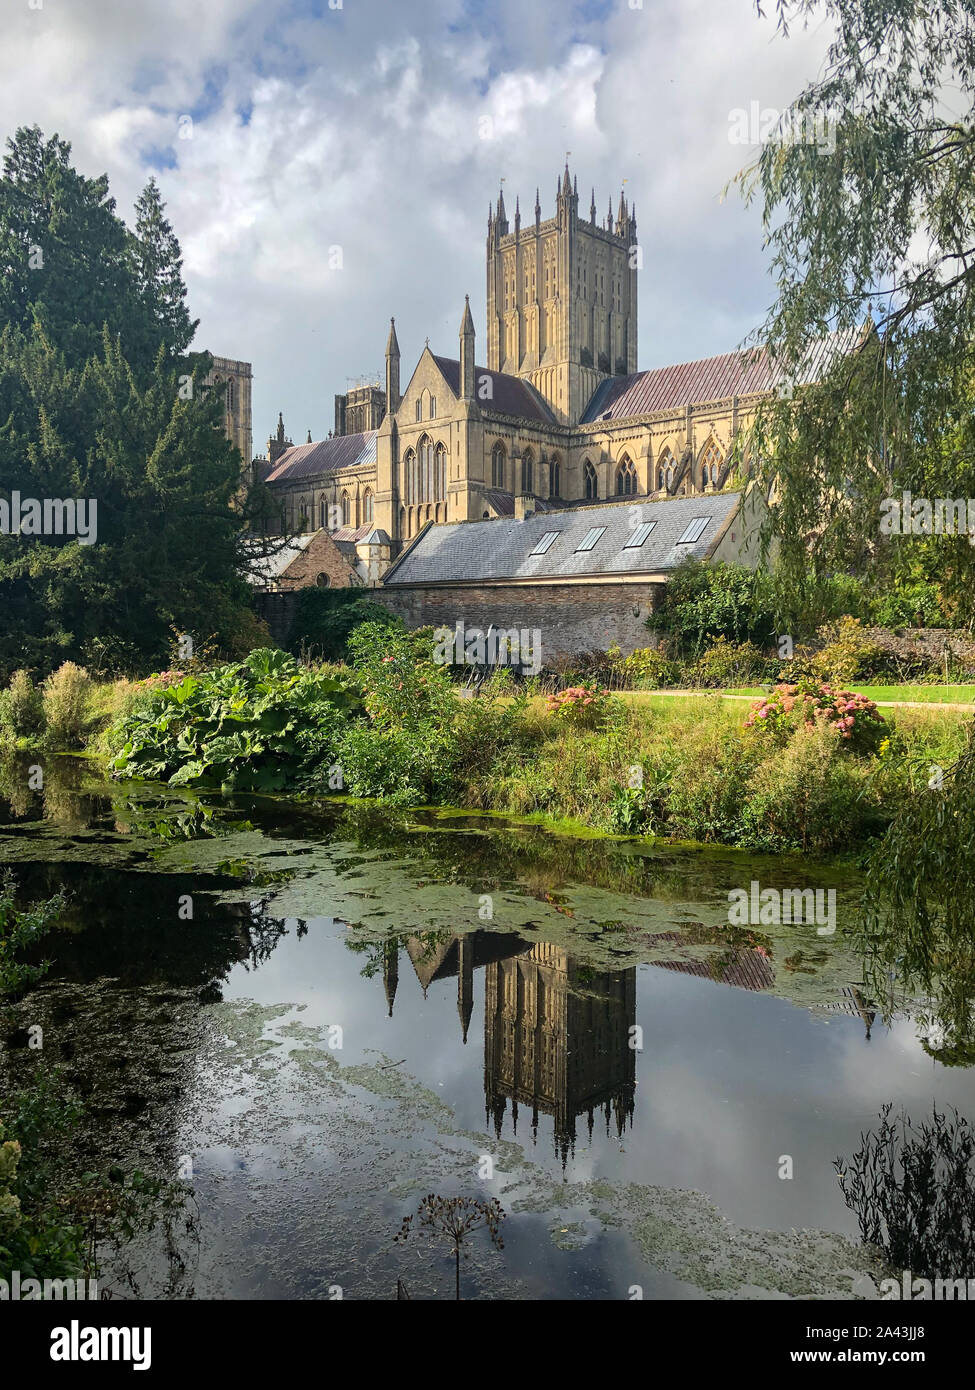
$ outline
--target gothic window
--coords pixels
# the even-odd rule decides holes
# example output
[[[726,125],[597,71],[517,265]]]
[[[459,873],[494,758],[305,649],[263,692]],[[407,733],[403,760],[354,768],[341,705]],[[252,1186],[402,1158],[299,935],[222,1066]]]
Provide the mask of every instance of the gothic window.
[[[492,486],[501,489],[505,488],[505,473],[506,455],[504,445],[499,441],[494,446],[492,453]]]
[[[434,461],[433,456],[433,445],[428,436],[424,435],[418,447],[419,466],[418,489],[416,500],[420,502],[427,502],[431,499],[434,485],[433,472]]]
[[[549,495],[556,498],[560,496],[560,460],[556,454],[549,462]]]
[[[404,490],[405,500],[408,505],[412,505],[417,500],[417,463],[416,456],[413,450],[409,448],[404,459]]]
[[[657,480],[659,489],[669,488],[672,482],[676,465],[672,452],[668,447],[663,450],[658,459]]]
[[[637,480],[635,468],[628,455],[624,454],[618,466],[616,476],[616,495],[630,495],[637,493]]]
[[[406,518],[406,509],[401,506],[399,514],[399,528],[400,536],[404,537],[408,534],[406,528],[407,521]]]
[[[436,446],[434,462],[434,501],[444,500],[446,496],[446,465],[447,455],[445,446],[441,442]]]
[[[320,498],[319,510],[320,528],[323,529],[327,529],[327,506],[325,497]]]
[[[436,396],[431,395],[430,400],[430,404],[429,417],[432,419],[436,417],[437,409],[437,405]]]
[[[422,419],[422,399],[418,398],[415,404],[415,416],[416,422],[420,422]]]
[[[341,499],[341,508],[342,522],[343,526],[348,527],[351,523],[352,518],[351,499],[347,491],[343,491]]]
[[[716,486],[722,460],[721,453],[713,437],[708,442],[701,456],[700,471],[700,485],[702,492],[710,486]]]
[[[529,448],[523,452],[521,468],[521,490],[523,494],[532,494],[534,490],[534,465],[532,452]]]
[[[586,500],[598,500],[598,483],[596,470],[591,461],[587,459],[584,466],[584,476],[585,496]]]
[[[363,520],[365,524],[369,524],[373,522],[374,508],[374,497],[372,491],[368,488],[363,495]]]

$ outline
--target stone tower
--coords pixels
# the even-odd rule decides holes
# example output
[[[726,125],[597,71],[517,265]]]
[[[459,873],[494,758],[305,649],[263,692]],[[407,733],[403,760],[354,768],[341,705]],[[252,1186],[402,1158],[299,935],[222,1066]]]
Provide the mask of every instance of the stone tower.
[[[502,191],[493,210],[489,208],[487,252],[488,368],[528,378],[564,423],[576,424],[599,381],[607,376],[628,374],[637,371],[637,272],[636,217],[622,193],[615,223],[611,207],[605,223],[597,223],[594,193],[588,221],[578,216],[578,193],[567,164],[556,191],[556,217],[543,221],[537,190],[533,224],[523,227],[517,200],[512,231],[507,219]]]

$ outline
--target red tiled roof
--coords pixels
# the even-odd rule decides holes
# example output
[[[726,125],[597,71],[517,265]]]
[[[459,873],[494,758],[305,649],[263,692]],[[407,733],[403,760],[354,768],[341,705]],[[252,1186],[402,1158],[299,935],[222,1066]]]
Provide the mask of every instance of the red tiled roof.
[[[491,396],[487,401],[483,398],[479,385],[475,387],[478,403],[482,411],[551,423],[555,422],[555,417],[544,400],[527,381],[511,375],[475,366],[475,383],[485,376],[491,379],[492,385]],[[433,356],[455,397],[460,395],[460,360]]]
[[[583,424],[642,416],[659,411],[684,408],[689,404],[701,404],[771,391],[784,380],[784,374],[771,357],[766,347],[737,351],[705,359],[664,367],[604,381],[597,388],[582,417]],[[835,353],[849,352],[861,337],[861,331],[850,334],[833,334],[813,344],[799,374],[801,385],[816,380],[823,374]]]
[[[291,447],[280,456],[266,478],[267,482],[282,482],[332,472],[349,467],[376,462],[376,431],[338,436],[322,441]]]

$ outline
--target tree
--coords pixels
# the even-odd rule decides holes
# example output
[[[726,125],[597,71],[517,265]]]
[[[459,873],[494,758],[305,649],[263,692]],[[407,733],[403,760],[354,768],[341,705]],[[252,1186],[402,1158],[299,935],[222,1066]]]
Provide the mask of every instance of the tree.
[[[154,177],[150,179],[136,204],[137,222],[133,248],[136,284],[146,312],[158,326],[160,340],[173,355],[180,356],[187,351],[193,339],[199,320],[192,321],[185,303],[187,291],[182,278],[182,259],[178,242],[171,226],[164,216],[164,204]]]
[[[777,0],[780,30],[815,17],[830,20],[837,29],[822,74],[799,94],[780,130],[737,178],[747,201],[762,196],[764,224],[778,296],[759,334],[784,377],[796,387],[761,407],[749,445],[758,475],[775,499],[766,527],[766,541],[779,540],[783,563],[800,587],[808,576],[854,566],[895,577],[923,551],[929,578],[944,577],[950,597],[971,611],[975,594],[975,553],[965,536],[939,535],[918,547],[916,536],[884,536],[879,525],[882,499],[907,491],[926,497],[975,496],[975,449],[972,438],[975,307],[975,0]]]

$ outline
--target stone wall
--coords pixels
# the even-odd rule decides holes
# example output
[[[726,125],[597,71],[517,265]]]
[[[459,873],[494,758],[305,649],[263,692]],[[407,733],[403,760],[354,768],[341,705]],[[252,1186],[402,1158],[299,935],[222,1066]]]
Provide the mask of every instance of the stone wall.
[[[528,586],[455,586],[379,587],[369,595],[402,618],[409,628],[428,626],[453,628],[461,621],[466,631],[489,628],[539,630],[542,662],[543,666],[593,650],[605,650],[615,641],[625,653],[654,644],[654,638],[645,625],[646,618],[659,601],[664,586],[649,584],[593,584],[589,583]]]

